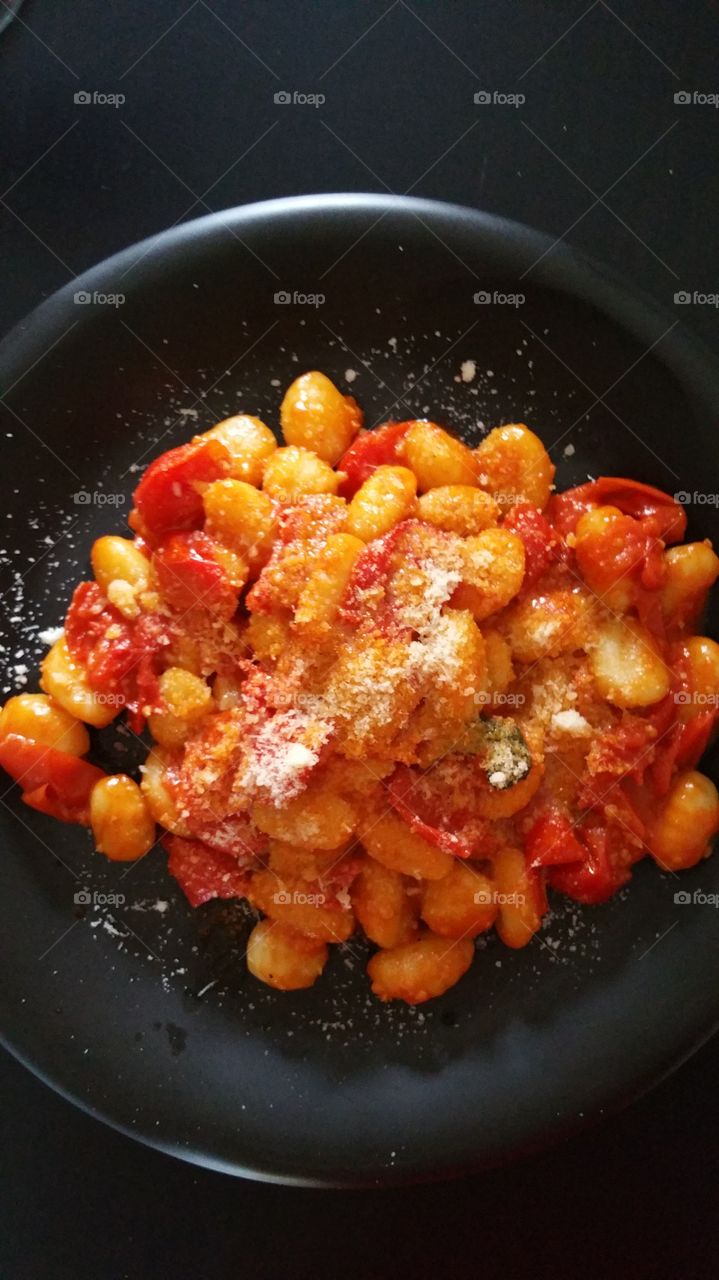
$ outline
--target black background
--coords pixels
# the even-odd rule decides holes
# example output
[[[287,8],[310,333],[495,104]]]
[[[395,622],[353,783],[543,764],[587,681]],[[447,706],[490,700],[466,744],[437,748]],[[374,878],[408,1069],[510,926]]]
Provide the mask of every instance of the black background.
[[[719,114],[710,104],[674,102],[676,92],[719,93],[715,7],[712,3],[492,0],[411,1],[155,0],[144,6],[127,0],[25,0],[18,19],[0,36],[2,332],[56,288],[107,254],[178,220],[257,199],[311,191],[388,190],[458,201],[523,220],[603,259],[664,304],[717,352],[716,310],[708,305],[675,306],[676,291],[719,291],[717,145]],[[190,1276],[313,1277],[596,1275],[663,1277],[715,1275],[719,1043],[715,1040],[654,1093],[584,1137],[519,1165],[460,1182],[380,1193],[318,1192],[250,1184],[193,1168],[134,1144],[73,1109],[5,1056],[0,1062],[5,1180],[0,1267],[11,1278]],[[278,91],[325,95],[321,106],[274,103]],[[526,95],[521,106],[474,103],[475,92]],[[79,93],[125,94],[122,106],[74,101]]]

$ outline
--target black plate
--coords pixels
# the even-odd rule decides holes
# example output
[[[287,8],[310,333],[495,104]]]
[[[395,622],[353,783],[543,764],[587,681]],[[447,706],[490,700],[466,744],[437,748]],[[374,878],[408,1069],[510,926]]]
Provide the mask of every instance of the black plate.
[[[174,1154],[222,1170],[292,1183],[371,1184],[439,1176],[508,1158],[563,1135],[632,1098],[678,1064],[712,1032],[717,1020],[717,913],[708,903],[676,903],[674,893],[719,889],[719,863],[706,863],[678,880],[642,864],[622,898],[597,909],[559,908],[542,935],[518,954],[490,941],[460,986],[420,1010],[381,1006],[369,996],[362,946],[336,951],[325,977],[311,993],[279,996],[247,977],[235,931],[240,909],[211,907],[192,913],[167,875],[159,852],[129,870],[93,855],[88,835],[27,811],[12,790],[2,797],[2,1022],[8,1046],[48,1083],[113,1126]],[[711,490],[716,458],[717,367],[668,316],[574,253],[519,225],[457,207],[374,196],[322,196],[255,205],[177,227],[98,266],[40,306],[0,347],[5,470],[8,686],[25,674],[33,687],[42,630],[60,623],[73,581],[85,571],[92,537],[122,528],[136,473],[127,469],[240,408],[275,422],[282,389],[301,370],[320,367],[347,389],[346,370],[369,421],[430,414],[477,440],[483,423],[528,419],[552,451],[561,487],[602,472],[632,475],[673,491]],[[717,506],[695,501],[689,508],[691,537],[717,536]],[[85,895],[125,894],[125,903],[81,901]],[[97,748],[109,760],[116,734],[109,729]],[[133,744],[120,736],[121,758],[130,768]],[[460,365],[475,360],[475,379],[461,381]]]

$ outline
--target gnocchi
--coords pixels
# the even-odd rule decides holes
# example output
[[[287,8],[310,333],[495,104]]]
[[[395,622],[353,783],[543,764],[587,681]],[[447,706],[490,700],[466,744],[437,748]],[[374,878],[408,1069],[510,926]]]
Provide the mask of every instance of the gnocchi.
[[[479,485],[490,493],[504,511],[521,501],[528,501],[543,511],[549,500],[555,469],[544,446],[538,436],[523,424],[509,424],[492,429],[474,452]]]
[[[708,856],[719,827],[719,792],[698,766],[719,715],[719,642],[695,632],[706,596],[719,575],[719,558],[708,541],[681,544],[685,515],[670,496],[639,482],[604,476],[561,494],[554,491],[554,467],[539,436],[522,423],[496,426],[474,450],[429,418],[365,429],[359,404],[324,373],[310,369],[291,382],[279,407],[281,437],[259,418],[237,413],[152,462],[135,490],[129,537],[100,536],[91,548],[92,579],[75,588],[62,632],[42,661],[39,692],[18,692],[0,710],[0,761],[32,810],[90,827],[98,853],[117,863],[168,853],[168,870],[194,908],[214,899],[242,899],[260,916],[249,933],[246,965],[253,978],[280,991],[304,991],[321,978],[333,946],[346,947],[360,931],[373,949],[366,971],[377,999],[418,1004],[442,996],[470,970],[478,937],[492,929],[510,950],[526,947],[539,931],[553,892],[589,907],[604,902],[629,881],[635,862],[648,855],[663,871],[678,872]],[[138,774],[105,772],[92,762],[96,735],[121,713],[135,736],[147,726],[152,745]]]
[[[383,535],[409,515],[414,507],[417,483],[412,471],[404,467],[380,466],[364,483],[353,497],[349,507],[346,526],[348,533],[366,542]]]
[[[398,451],[416,478],[417,489],[422,493],[441,487],[456,485],[475,485],[477,481],[477,465],[474,456],[469,448],[435,423],[420,420],[412,423]]]
[[[277,449],[277,441],[271,430],[258,418],[245,415],[236,415],[222,421],[206,433],[204,438],[217,440],[228,450],[231,463],[230,470],[233,478],[258,487],[261,483],[266,462]]]
[[[255,926],[249,937],[247,951],[247,965],[250,973],[262,983],[282,991],[290,991],[304,989],[312,986],[323,971],[329,955],[328,947],[324,942],[313,939],[279,922],[265,918]]]
[[[348,448],[362,424],[362,413],[353,398],[343,396],[327,376],[317,371],[303,374],[292,383],[285,394],[280,410],[280,418],[283,434],[288,445],[301,447],[314,452],[331,467],[335,466]]]
[[[373,992],[381,1001],[402,1000],[410,1004],[420,1004],[437,997],[456,984],[469,968],[474,956],[474,946],[469,938],[451,940],[427,933],[421,939],[394,948],[378,951],[367,966]]]
[[[128,775],[118,774],[99,781],[92,790],[90,801],[90,820],[96,848],[113,861],[133,861],[145,855],[155,842],[155,824],[144,796],[137,784]]]

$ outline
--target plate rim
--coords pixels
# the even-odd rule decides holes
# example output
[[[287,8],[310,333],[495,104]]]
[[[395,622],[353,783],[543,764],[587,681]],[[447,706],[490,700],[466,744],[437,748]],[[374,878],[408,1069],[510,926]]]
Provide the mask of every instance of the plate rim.
[[[0,343],[0,370],[21,360],[24,349],[35,347],[73,303],[73,294],[84,287],[91,291],[136,263],[142,281],[141,260],[157,272],[182,248],[233,227],[256,226],[277,219],[294,219],[350,212],[362,215],[406,214],[465,225],[512,256],[527,252],[546,255],[533,276],[535,282],[589,302],[616,324],[645,338],[649,332],[662,332],[672,313],[655,299],[625,280],[620,272],[524,223],[464,205],[436,200],[359,192],[290,196],[237,206],[174,225],[131,245],[89,267],[44,300],[11,328]],[[199,1147],[192,1149],[135,1129],[55,1079],[2,1032],[0,1044],[42,1082],[89,1115],[122,1134],[163,1153],[215,1171],[274,1184],[347,1189],[447,1179],[515,1160],[517,1150],[493,1161],[478,1156],[476,1165],[440,1169],[434,1174],[397,1174],[384,1167],[374,1180],[338,1179],[271,1171],[263,1167],[215,1157]],[[619,1110],[667,1078],[719,1030],[719,996],[714,1021],[695,1028],[651,1077],[638,1081],[632,1090],[614,1088],[615,1103],[600,1114],[589,1111],[584,1117],[567,1119],[526,1148],[527,1152],[556,1144],[600,1122],[604,1114]],[[666,361],[682,379],[719,408],[719,359],[687,328],[672,334],[672,357]]]

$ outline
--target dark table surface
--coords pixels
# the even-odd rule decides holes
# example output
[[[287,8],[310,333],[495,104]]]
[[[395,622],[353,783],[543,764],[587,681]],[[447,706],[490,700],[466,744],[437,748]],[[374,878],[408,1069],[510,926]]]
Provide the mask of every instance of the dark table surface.
[[[700,297],[719,290],[717,197],[716,10],[711,2],[539,0],[410,0],[296,0],[155,0],[147,6],[124,0],[27,0],[0,39],[0,98],[3,104],[0,216],[0,330],[5,331],[48,294],[93,262],[144,236],[205,212],[267,197],[317,191],[388,190],[458,201],[528,222],[604,260],[665,305],[717,352],[716,309]],[[0,1058],[5,1183],[0,1268],[7,1277],[98,1278],[243,1275],[253,1277],[429,1275],[698,1277],[716,1275],[719,1042],[715,1039],[655,1092],[585,1136],[516,1166],[456,1183],[379,1193],[321,1192],[250,1184],[187,1166],[116,1135],[53,1094],[7,1056]],[[320,104],[275,101],[277,94],[324,95]],[[681,290],[693,295],[690,305],[674,302]]]

